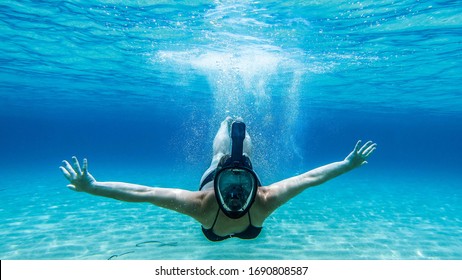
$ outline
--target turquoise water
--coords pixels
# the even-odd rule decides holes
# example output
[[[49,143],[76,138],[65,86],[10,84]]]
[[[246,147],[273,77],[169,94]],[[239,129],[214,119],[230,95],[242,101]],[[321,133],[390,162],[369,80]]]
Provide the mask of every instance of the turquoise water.
[[[20,1],[2,1],[0,8],[0,173],[1,259],[445,259],[462,259],[462,151],[462,94],[459,81],[462,77],[462,5],[457,1],[245,1]],[[248,241],[234,239],[212,244],[202,236],[199,225],[190,218],[146,204],[131,204],[69,191],[58,167],[62,160],[72,156],[87,157],[91,173],[100,181],[120,181],[197,190],[201,174],[210,164],[212,140],[221,120],[229,115],[243,117],[253,138],[254,148],[253,164],[263,183],[268,184],[345,157],[358,139],[377,141],[379,148],[366,166],[320,186],[306,191],[279,209],[265,222],[263,232],[257,239]]]

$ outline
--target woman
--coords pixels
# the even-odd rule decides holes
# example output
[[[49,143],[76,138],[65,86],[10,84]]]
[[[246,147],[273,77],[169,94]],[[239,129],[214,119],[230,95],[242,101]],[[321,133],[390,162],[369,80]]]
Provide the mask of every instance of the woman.
[[[68,186],[71,190],[79,191],[129,202],[146,202],[190,216],[201,224],[204,235],[211,241],[220,241],[233,237],[245,239],[252,239],[257,237],[261,231],[264,221],[279,207],[308,188],[316,186],[367,163],[367,158],[373,153],[377,145],[370,141],[363,145],[358,141],[353,151],[342,161],[331,163],[317,168],[302,174],[263,187],[254,171],[250,160],[251,152],[251,139],[245,128],[245,124],[239,119],[235,121],[229,117],[222,122],[214,141],[213,146],[214,154],[211,165],[202,177],[199,191],[191,191],[179,189],[151,187],[121,182],[98,182],[88,171],[87,159],[84,159],[82,169],[76,157],[72,157],[72,164],[64,160],[60,168],[64,175],[70,182]]]

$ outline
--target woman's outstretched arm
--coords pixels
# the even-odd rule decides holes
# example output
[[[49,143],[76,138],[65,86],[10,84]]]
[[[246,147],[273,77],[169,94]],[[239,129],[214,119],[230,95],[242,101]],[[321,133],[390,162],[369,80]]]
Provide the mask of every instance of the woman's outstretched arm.
[[[308,188],[319,185],[325,182],[367,163],[368,157],[373,153],[377,146],[378,145],[370,141],[369,141],[361,147],[361,141],[358,141],[353,151],[342,161],[331,163],[311,170],[303,174],[286,179],[275,183],[266,188],[265,187],[264,202],[267,209],[268,215],[282,205]]]
[[[179,189],[153,187],[121,182],[98,182],[88,171],[88,164],[86,159],[84,159],[82,169],[76,157],[72,157],[72,165],[67,161],[63,161],[63,166],[60,166],[62,173],[70,183],[67,187],[74,191],[85,192],[93,195],[102,196],[128,202],[148,202],[160,207],[176,211],[180,213],[185,214],[197,219],[199,218],[202,211],[204,192],[196,192]]]

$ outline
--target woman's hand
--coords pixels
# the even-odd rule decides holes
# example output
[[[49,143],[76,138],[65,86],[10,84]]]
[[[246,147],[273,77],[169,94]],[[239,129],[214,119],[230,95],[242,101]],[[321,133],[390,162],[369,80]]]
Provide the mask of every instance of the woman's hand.
[[[88,172],[88,166],[87,159],[83,159],[83,168],[81,169],[78,159],[74,155],[72,158],[73,164],[72,166],[68,161],[64,160],[63,162],[63,166],[60,166],[60,168],[66,178],[71,183],[67,187],[72,190],[77,191],[82,191],[87,192],[96,182],[95,178]]]
[[[366,142],[362,147],[361,145],[361,140],[359,140],[356,145],[354,149],[344,160],[354,168],[358,167],[362,165],[367,164],[367,159],[375,150],[377,146],[377,144],[370,141]]]

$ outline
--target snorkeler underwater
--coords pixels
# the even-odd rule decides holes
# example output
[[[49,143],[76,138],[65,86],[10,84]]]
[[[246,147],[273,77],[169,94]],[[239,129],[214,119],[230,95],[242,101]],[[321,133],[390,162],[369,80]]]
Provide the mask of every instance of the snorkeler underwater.
[[[63,174],[71,183],[67,186],[72,190],[79,191],[129,202],[146,202],[184,214],[193,218],[201,224],[205,237],[211,241],[221,241],[233,237],[244,239],[254,239],[260,234],[264,221],[278,208],[308,188],[319,185],[365,164],[370,155],[375,151],[377,145],[370,140],[362,146],[359,140],[352,152],[342,161],[331,163],[306,172],[300,175],[285,179],[263,187],[253,169],[249,155],[251,155],[251,141],[244,122],[227,117],[221,124],[213,144],[213,156],[210,167],[204,174],[198,191],[192,191],[170,188],[151,187],[121,182],[99,182],[89,173],[87,159],[84,159],[82,169],[76,157],[72,158],[72,164],[65,160],[60,168]]]

